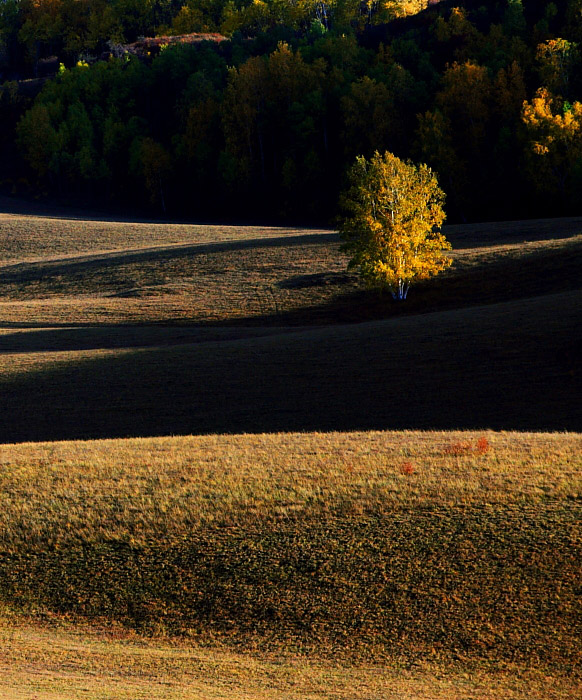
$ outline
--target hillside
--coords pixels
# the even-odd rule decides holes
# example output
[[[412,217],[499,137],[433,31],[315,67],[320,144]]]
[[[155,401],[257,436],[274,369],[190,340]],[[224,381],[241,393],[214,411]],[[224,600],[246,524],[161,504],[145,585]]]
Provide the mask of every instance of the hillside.
[[[117,627],[74,627],[62,623],[48,628],[28,623],[18,627],[0,628],[0,699],[5,700],[31,696],[41,700],[53,700],[66,694],[67,700],[101,700],[114,697],[120,700],[270,700],[277,698],[288,700],[378,700],[489,700],[496,698],[507,700],[571,700],[579,695],[579,682],[560,674],[508,663],[503,669],[449,664],[446,672],[438,665],[372,664],[342,664],[291,654],[261,654],[195,646],[190,642],[178,643],[174,640],[144,639]]]
[[[328,231],[85,222],[6,216],[0,221],[5,253],[0,272],[0,361],[2,376],[0,440],[9,441],[117,437],[209,432],[407,428],[481,428],[539,430],[580,430],[582,423],[578,361],[581,344],[582,223],[579,219],[451,227],[446,232],[455,247],[455,264],[449,273],[412,289],[409,300],[401,306],[364,289],[355,275],[347,274],[336,234]]]
[[[4,126],[0,138],[4,178],[0,183],[0,193],[57,198],[80,205],[131,207],[142,215],[183,216],[189,218],[325,223],[333,221],[347,172],[359,154],[368,158],[377,150],[431,165],[446,193],[448,217],[459,222],[542,216],[581,215],[579,162],[582,149],[581,15],[571,1],[516,0],[488,3],[472,0],[309,3],[292,0],[243,0],[167,1],[100,3],[41,2],[6,0],[0,4],[0,112]]]
[[[347,266],[334,231],[50,218],[40,214],[0,216],[0,571],[0,697],[77,698],[341,698],[569,700],[579,694],[582,632],[579,611],[581,492],[582,219],[569,219],[454,226],[445,230],[454,247],[454,265],[443,277],[412,288],[408,301],[398,305],[362,287]]]
[[[0,696],[7,686],[45,690],[56,682],[41,672],[52,664],[72,693],[84,677],[86,691],[97,692],[95,677],[120,690],[145,679],[191,697],[220,697],[220,691],[244,698],[244,682],[260,697],[323,697],[570,698],[577,687],[582,635],[579,614],[582,442],[579,434],[408,432],[240,435],[2,446],[0,602],[14,641],[0,655],[11,671],[0,679]],[[141,645],[137,633],[158,637],[156,661],[151,641]],[[130,666],[113,671],[112,650]],[[290,689],[288,676],[307,675]],[[228,664],[243,665],[233,677]],[[71,627],[71,620],[84,620],[82,627]],[[263,685],[270,666],[270,690]],[[47,633],[57,645],[48,649]]]

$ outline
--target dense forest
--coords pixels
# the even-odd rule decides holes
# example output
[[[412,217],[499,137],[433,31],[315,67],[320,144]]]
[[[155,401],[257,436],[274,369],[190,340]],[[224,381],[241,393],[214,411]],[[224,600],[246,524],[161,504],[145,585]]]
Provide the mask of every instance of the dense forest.
[[[0,5],[0,151],[3,191],[20,195],[57,197],[66,202],[101,203],[190,218],[287,220],[320,223],[333,221],[346,172],[357,156],[386,150],[433,167],[446,194],[449,220],[479,220],[582,213],[582,55],[582,0],[549,3],[536,0],[508,0],[497,2],[388,2],[381,0],[1,0]],[[155,42],[135,44],[145,37],[164,37]]]

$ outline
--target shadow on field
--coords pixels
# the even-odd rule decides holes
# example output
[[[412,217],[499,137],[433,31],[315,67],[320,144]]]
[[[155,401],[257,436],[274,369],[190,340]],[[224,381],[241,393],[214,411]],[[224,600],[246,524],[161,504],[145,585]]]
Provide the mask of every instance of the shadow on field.
[[[203,433],[354,430],[361,429],[465,429],[582,430],[582,382],[579,364],[582,348],[580,314],[582,291],[578,291],[496,305],[347,326],[332,327],[281,335],[161,348],[114,350],[97,353],[50,353],[7,368],[2,374],[0,441],[7,442]]]
[[[280,328],[273,326],[251,328],[234,326],[230,327],[172,326],[145,326],[141,325],[129,326],[100,326],[41,328],[33,327],[29,329],[23,326],[14,327],[9,331],[0,334],[0,357],[4,354],[20,354],[57,352],[83,350],[98,350],[176,346],[188,344],[238,340],[277,334],[297,332],[298,328],[290,327]]]
[[[320,233],[316,236],[312,234],[279,236],[271,238],[258,238],[198,244],[179,244],[167,246],[79,255],[72,257],[63,257],[35,262],[19,262],[6,264],[0,272],[0,284],[18,283],[22,284],[40,280],[45,281],[53,277],[61,278],[73,275],[81,275],[105,270],[110,274],[115,267],[144,263],[155,264],[190,258],[196,255],[258,249],[299,247],[307,245],[325,245],[339,242],[338,234],[334,233],[324,234]]]
[[[562,218],[537,219],[495,222],[485,222],[469,224],[444,225],[443,232],[454,248],[477,248],[483,245],[499,245],[515,243],[564,239],[579,236],[582,232],[582,217],[566,217]]]

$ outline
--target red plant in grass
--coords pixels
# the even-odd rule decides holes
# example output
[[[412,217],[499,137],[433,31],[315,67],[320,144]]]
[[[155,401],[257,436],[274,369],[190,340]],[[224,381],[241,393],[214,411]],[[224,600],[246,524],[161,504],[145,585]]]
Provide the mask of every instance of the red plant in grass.
[[[469,441],[457,441],[445,447],[444,454],[451,456],[460,456],[475,453],[482,455],[488,452],[490,448],[489,442],[485,436],[482,436],[477,439],[475,448]]]
[[[457,441],[447,446],[444,451],[445,455],[458,456],[470,453],[472,451],[472,447],[469,442]]]
[[[400,472],[405,475],[410,475],[414,473],[415,469],[413,465],[410,461],[405,461],[400,467]]]
[[[486,437],[482,436],[477,440],[477,442],[476,451],[480,454],[484,454],[488,452],[490,448],[490,446],[489,442]]]

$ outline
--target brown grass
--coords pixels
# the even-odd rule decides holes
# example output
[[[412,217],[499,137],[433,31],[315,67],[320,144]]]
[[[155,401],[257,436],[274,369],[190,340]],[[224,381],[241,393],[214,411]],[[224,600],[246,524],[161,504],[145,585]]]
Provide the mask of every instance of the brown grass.
[[[8,626],[0,626],[0,699],[5,700],[63,700],[111,700],[210,700],[216,698],[235,700],[312,700],[326,698],[337,700],[502,700],[571,700],[579,695],[580,686],[577,680],[560,673],[508,664],[494,668],[485,664],[450,664],[445,671],[439,664],[346,664],[282,653],[239,653],[220,647],[212,648],[168,640],[146,640],[113,625],[77,626],[60,622],[49,626],[20,622]]]
[[[579,608],[582,445],[579,433],[491,432],[502,429],[581,431],[581,219],[449,227],[456,262],[448,275],[414,288],[404,306],[365,291],[346,268],[334,232],[72,220],[4,215],[0,217],[0,442],[199,434],[194,437],[3,445],[0,455],[0,697],[128,697],[533,698],[570,698],[578,695],[582,642]],[[386,428],[472,428],[473,432],[386,432]]]
[[[183,245],[188,246],[231,241],[239,241],[301,235],[316,235],[330,232],[314,229],[305,229],[258,226],[237,226],[202,224],[171,224],[151,222],[136,223],[129,221],[118,221],[105,219],[93,220],[80,216],[72,218],[61,218],[57,216],[26,215],[13,213],[1,213],[0,218],[0,241],[1,259],[7,263],[36,262],[91,254],[96,255],[116,251],[131,250],[154,251],[158,248]]]
[[[80,351],[46,352],[43,347],[46,330],[16,336],[26,351],[0,355],[0,408],[3,418],[0,428],[0,441],[15,441],[224,432],[272,432],[288,430],[340,430],[392,428],[479,428],[542,430],[579,430],[582,425],[581,378],[577,359],[580,355],[582,291],[499,304],[355,325],[330,327],[203,343],[204,334],[185,344],[144,348],[91,349]],[[98,330],[85,335],[85,342],[101,348]],[[15,342],[8,334],[1,342]]]
[[[4,446],[1,453],[0,596],[7,610],[116,622],[143,633],[184,635],[200,643],[239,645],[241,649],[269,650],[355,660],[394,659],[442,663],[446,660],[532,663],[570,674],[580,661],[582,634],[578,610],[581,558],[582,436],[487,432],[488,453],[449,454],[448,446],[467,441],[473,444],[484,434],[370,432],[366,433],[245,435]],[[414,472],[401,473],[403,462],[415,465]]]
[[[457,259],[451,274],[414,288],[406,304],[395,304],[361,288],[356,278],[345,273],[345,261],[333,232],[63,220],[5,215],[7,257],[18,256],[0,269],[0,357],[3,415],[0,440],[102,437],[202,432],[421,427],[580,429],[580,376],[576,360],[581,348],[580,295],[582,248],[579,220],[525,222],[449,228]],[[338,325],[368,318],[385,319],[375,324]],[[37,247],[44,257],[32,261],[29,252]]]
[[[576,289],[582,260],[582,239],[579,220],[564,220],[555,240],[539,240],[550,233],[547,221],[524,229],[523,223],[505,224],[503,232],[493,223],[488,234],[474,227],[450,227],[450,236],[456,247],[454,269],[440,279],[414,287],[406,305],[395,305],[364,290],[355,275],[345,273],[347,258],[339,252],[339,242],[333,232],[267,228],[85,222],[4,215],[0,228],[4,264],[0,269],[0,326],[25,327],[161,323],[168,324],[295,325],[346,322],[489,303]],[[530,242],[516,242],[523,234]]]

